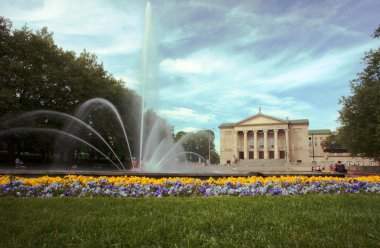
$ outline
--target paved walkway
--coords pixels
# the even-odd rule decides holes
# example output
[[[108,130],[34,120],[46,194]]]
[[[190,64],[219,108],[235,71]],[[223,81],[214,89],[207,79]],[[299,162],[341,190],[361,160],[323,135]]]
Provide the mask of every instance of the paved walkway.
[[[192,165],[180,170],[177,168],[168,168],[164,171],[148,171],[128,170],[124,171],[114,170],[83,170],[75,169],[77,170],[53,169],[31,169],[25,168],[21,169],[7,168],[0,168],[0,175],[14,175],[30,177],[34,177],[46,175],[64,176],[65,175],[77,175],[100,176],[143,176],[156,178],[169,177],[193,177],[205,179],[211,177],[216,178],[233,176],[235,177],[258,176],[279,176],[283,175],[316,176],[330,175],[339,176],[344,176],[344,174],[333,174],[320,172],[302,171],[298,171],[293,168],[271,168],[271,170],[259,170],[260,168],[253,168],[256,170],[250,170],[246,168],[239,168],[227,166],[202,166],[198,165],[196,166]]]

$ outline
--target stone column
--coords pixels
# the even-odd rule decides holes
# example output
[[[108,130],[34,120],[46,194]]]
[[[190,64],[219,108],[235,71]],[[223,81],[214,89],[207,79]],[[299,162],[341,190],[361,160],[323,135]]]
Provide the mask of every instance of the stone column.
[[[268,130],[263,130],[264,134],[264,159],[268,159],[268,137],[267,133],[268,135]]]
[[[258,131],[256,130],[254,130],[254,159],[258,159],[258,148],[257,135]]]
[[[278,143],[278,131],[276,128],[274,131],[274,159],[279,159]]]
[[[233,152],[235,159],[238,159],[238,150],[237,146],[238,142],[238,132],[236,131],[234,131],[234,143]]]
[[[247,135],[247,131],[245,130],[243,131],[244,135],[244,149],[243,147],[244,151],[244,159],[248,159],[248,148]]]
[[[289,129],[285,129],[286,145],[286,160],[288,163],[290,159],[289,156],[289,133],[288,135]]]

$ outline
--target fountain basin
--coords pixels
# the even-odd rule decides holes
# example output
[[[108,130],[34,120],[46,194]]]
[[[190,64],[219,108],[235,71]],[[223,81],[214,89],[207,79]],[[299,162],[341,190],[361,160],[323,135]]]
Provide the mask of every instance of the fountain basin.
[[[218,171],[180,172],[143,172],[131,170],[120,171],[100,170],[79,170],[41,169],[0,169],[0,175],[7,175],[27,177],[54,176],[79,175],[102,177],[103,176],[133,176],[155,178],[184,177],[197,178],[202,179],[230,177],[241,177],[260,176],[264,177],[277,176],[306,176],[310,177],[315,176],[324,176],[345,177],[345,174],[341,173],[337,173],[333,174],[320,172],[297,172],[293,171],[285,172],[287,171],[271,172],[254,172],[237,170],[235,171]]]

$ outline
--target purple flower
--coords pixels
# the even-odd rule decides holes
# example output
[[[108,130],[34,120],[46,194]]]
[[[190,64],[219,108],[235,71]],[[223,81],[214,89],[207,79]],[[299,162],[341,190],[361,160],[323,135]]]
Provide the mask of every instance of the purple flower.
[[[230,188],[234,187],[233,186],[233,184],[229,181],[225,184]]]
[[[203,187],[200,187],[199,190],[202,194],[207,190]]]

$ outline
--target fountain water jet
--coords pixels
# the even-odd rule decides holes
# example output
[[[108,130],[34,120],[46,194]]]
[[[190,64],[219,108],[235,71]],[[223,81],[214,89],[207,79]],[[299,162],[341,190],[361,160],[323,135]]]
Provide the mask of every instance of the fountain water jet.
[[[1,131],[0,132],[0,136],[9,134],[10,133],[35,132],[39,132],[54,133],[67,136],[80,142],[90,147],[95,150],[103,156],[114,165],[117,169],[121,170],[119,166],[115,163],[105,154],[97,148],[86,141],[76,136],[61,130],[46,128],[38,128],[24,127],[21,127],[17,128],[12,128]]]
[[[155,170],[162,170],[168,161],[174,158],[185,155],[189,153],[202,157],[198,154],[191,152],[184,152],[182,145],[191,135],[191,133],[183,137],[175,143],[167,124],[158,117],[150,130],[145,130],[144,116],[147,108],[147,95],[148,83],[155,80],[148,80],[149,76],[149,46],[151,45],[152,21],[151,15],[152,15],[151,5],[149,1],[146,6],[144,36],[142,50],[141,100],[141,112],[139,154],[140,171],[142,168],[142,162],[145,161],[144,171]],[[84,143],[98,152],[108,159],[116,168],[121,169],[112,160],[99,149],[88,142],[74,135],[69,131],[76,129],[78,124],[89,130],[102,140],[102,141],[116,158],[125,171],[125,168],[116,153],[103,137],[93,128],[88,124],[83,121],[84,117],[89,113],[89,108],[95,104],[101,104],[110,109],[117,120],[122,130],[128,149],[129,154],[132,160],[133,156],[128,139],[126,129],[119,113],[115,106],[106,99],[99,98],[95,98],[87,101],[79,107],[74,116],[64,113],[46,110],[41,110],[33,111],[21,114],[18,118],[51,114],[65,119],[70,121],[63,130],[44,128],[33,128],[27,127],[8,129],[4,131],[0,131],[0,133],[11,132],[17,132],[26,131],[55,133],[64,135]]]
[[[64,113],[56,111],[46,110],[35,110],[37,111],[33,111],[27,112],[11,120],[8,120],[4,122],[3,123],[8,125],[20,120],[20,119],[29,118],[34,116],[49,115],[57,116],[73,121],[73,122],[82,126],[89,130],[97,136],[107,147],[113,154],[116,158],[120,164],[123,169],[125,170],[125,168],[123,164],[120,159],[115,152],[104,138],[94,129],[91,126],[79,119],[74,116]],[[62,133],[69,134],[69,132],[61,131]],[[67,136],[73,137],[73,135],[71,134]],[[51,130],[55,130],[56,129],[49,129]],[[122,126],[123,128],[124,130],[124,126]]]
[[[141,166],[142,162],[143,143],[144,135],[144,124],[145,102],[145,97],[147,80],[148,70],[148,50],[151,31],[151,5],[149,1],[148,1],[146,6],[145,15],[145,23],[144,38],[143,42],[142,59],[142,84],[141,82],[142,87],[141,98],[142,96],[141,103],[141,112],[140,135],[140,140],[139,159],[139,163]]]
[[[124,136],[128,149],[128,150],[130,157],[133,157],[132,154],[129,142],[125,128],[123,122],[119,113],[115,106],[112,103],[105,99],[101,98],[94,98],[89,100],[88,100],[81,105],[76,112],[75,115],[79,117],[79,118],[84,116],[86,111],[92,104],[99,103],[107,107],[112,110],[113,113],[117,119],[120,126],[123,132]]]
[[[168,162],[168,157],[176,157],[185,155],[182,144],[188,139],[190,138],[191,134],[187,134],[178,141],[174,142],[171,132],[166,123],[164,123],[158,118],[150,130],[145,130],[146,126],[144,122],[144,116],[149,101],[154,103],[155,110],[158,110],[158,99],[151,99],[153,97],[157,97],[158,94],[152,94],[153,89],[152,84],[157,81],[157,78],[148,77],[152,75],[152,67],[158,66],[152,62],[152,39],[153,35],[152,14],[152,7],[150,2],[148,1],[146,5],[145,14],[145,19],[144,34],[142,46],[141,98],[141,111],[140,132],[139,165],[144,164],[144,168],[140,166],[140,171],[163,170],[165,166],[164,162]],[[150,95],[151,98],[147,99]]]

